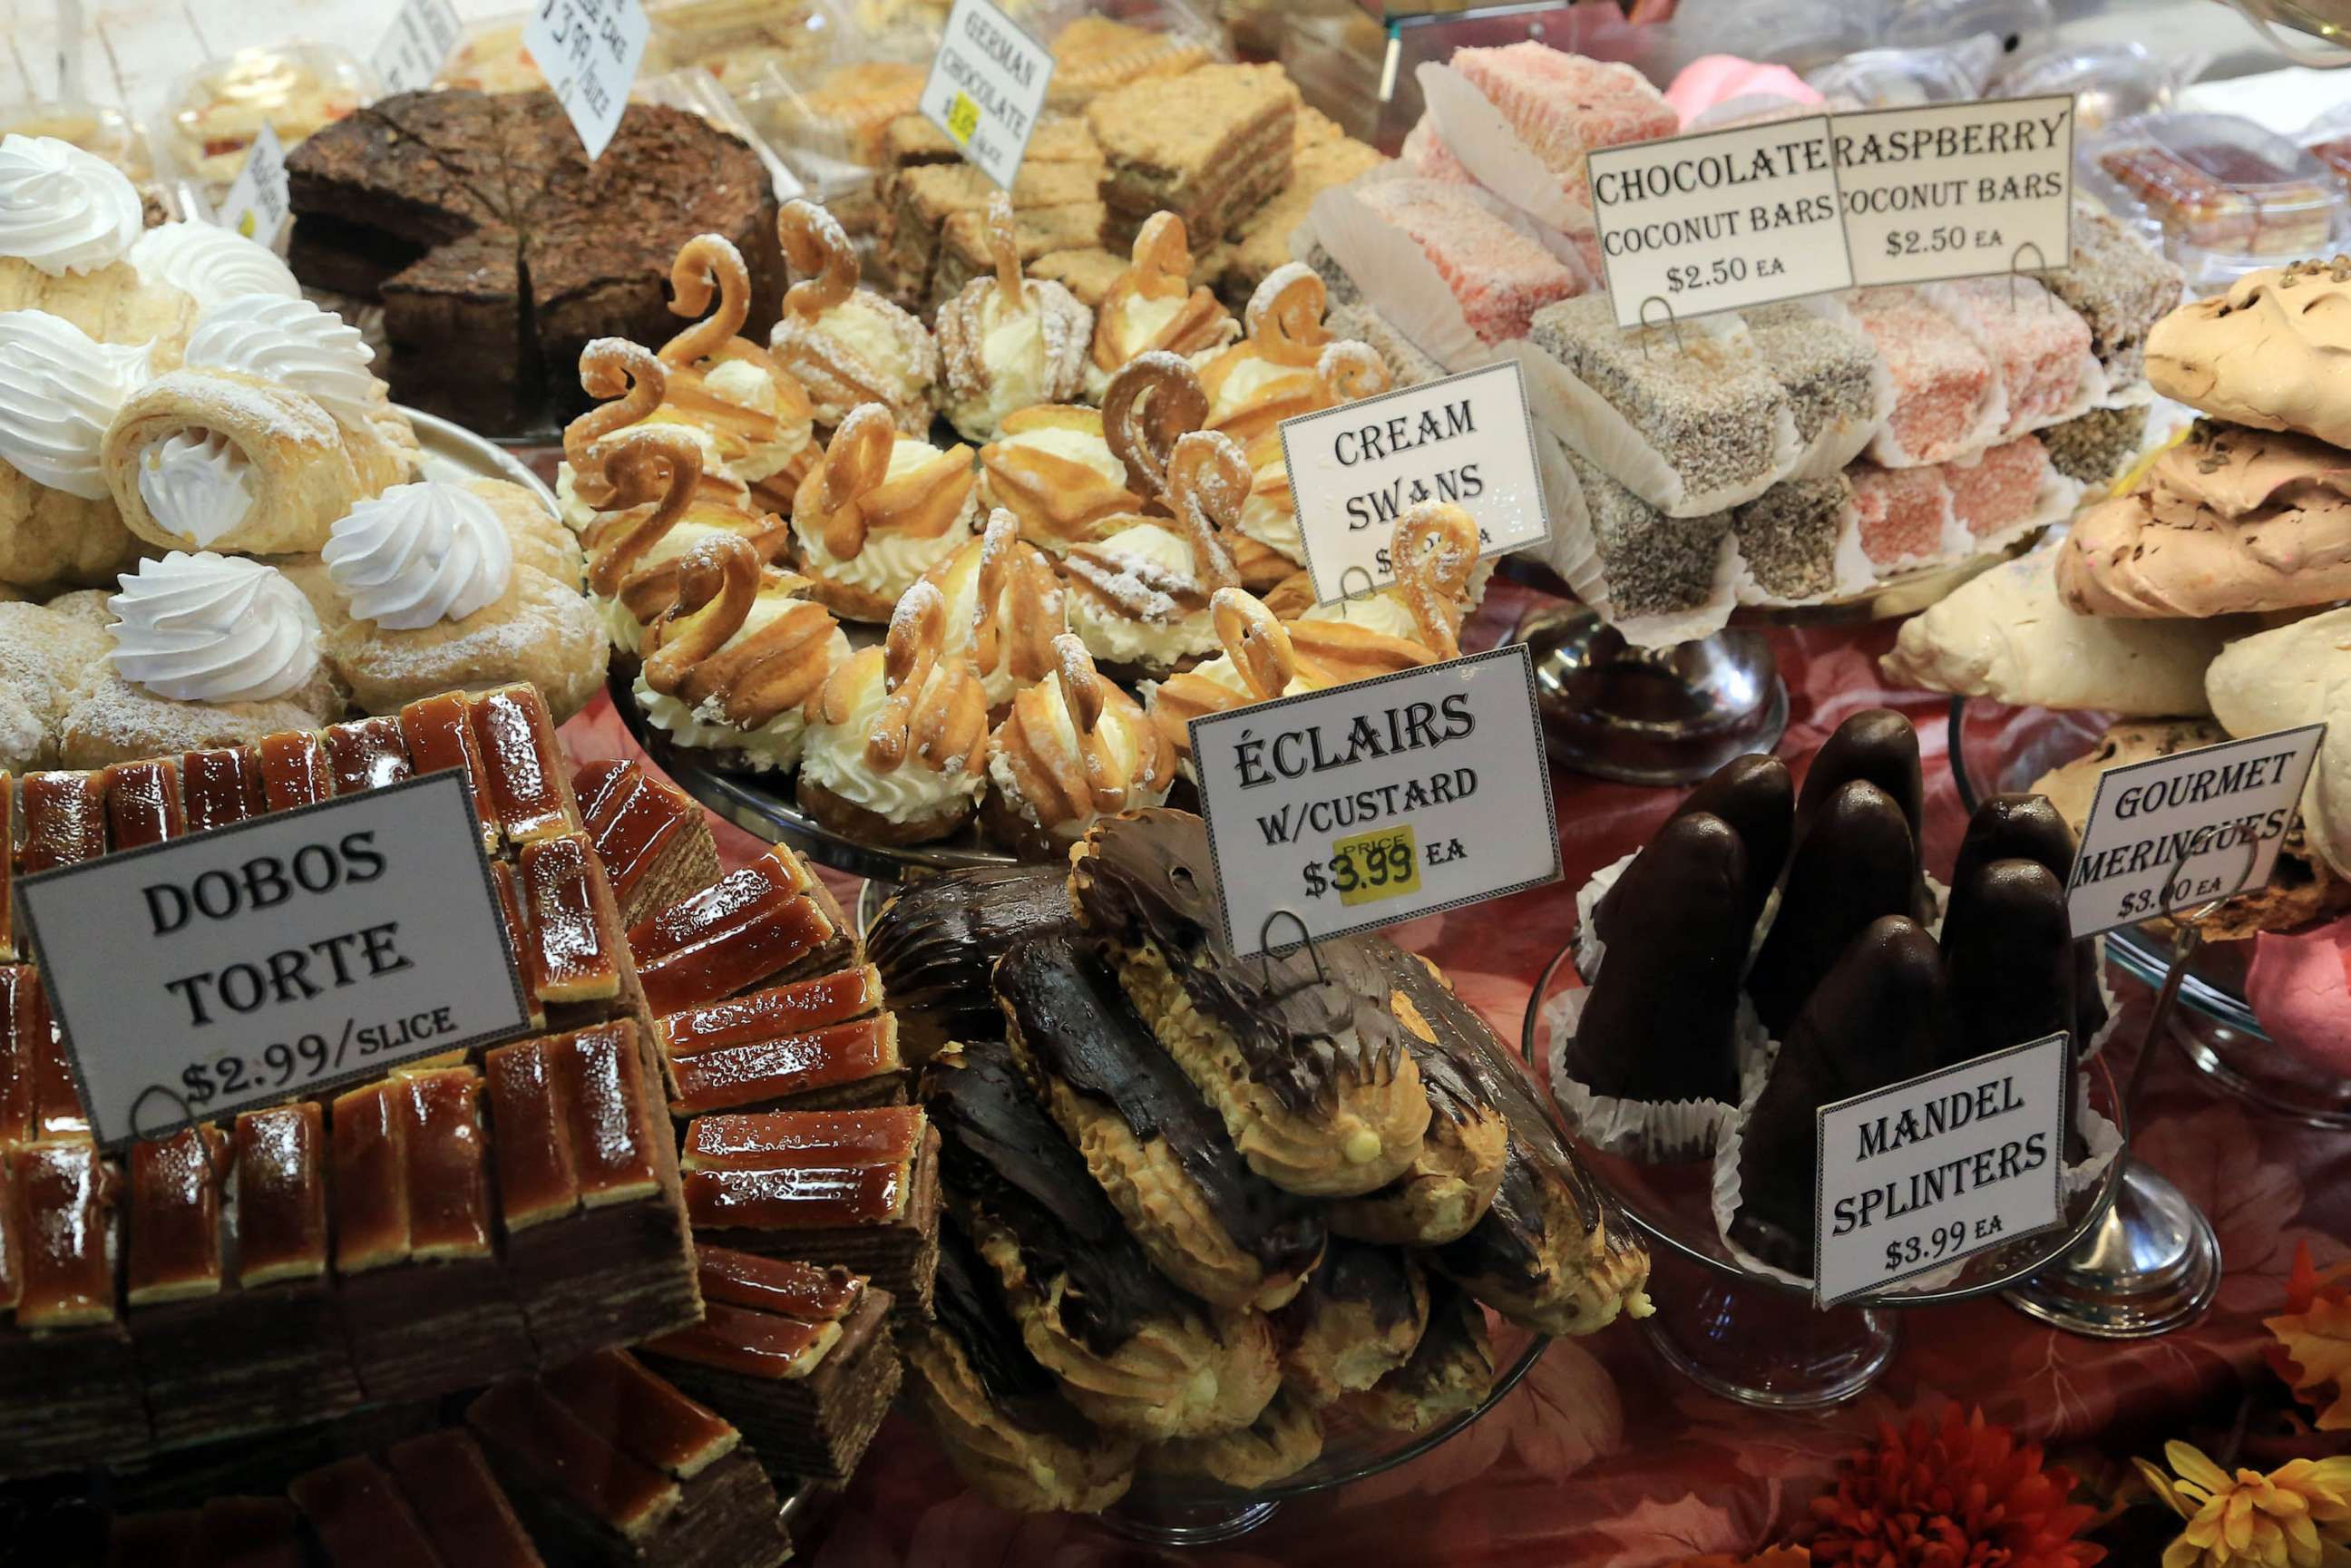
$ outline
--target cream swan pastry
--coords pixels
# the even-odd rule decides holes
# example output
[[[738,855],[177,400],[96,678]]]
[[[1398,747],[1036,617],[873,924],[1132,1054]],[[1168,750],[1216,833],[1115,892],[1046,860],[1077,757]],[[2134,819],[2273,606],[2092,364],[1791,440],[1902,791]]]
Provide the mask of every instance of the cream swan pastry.
[[[1106,520],[1141,511],[1145,498],[1130,486],[1126,464],[1111,449],[1099,410],[1071,404],[1043,404],[1015,411],[1001,422],[996,438],[980,449],[980,497],[985,507],[1008,510],[1018,520],[1022,536],[1031,544],[1058,558],[1075,545],[1099,538]],[[1196,428],[1196,416],[1182,428]]]
[[[1343,683],[1458,656],[1460,631],[1479,563],[1478,527],[1462,507],[1447,503],[1422,503],[1398,522],[1390,546],[1395,580],[1384,589],[1310,609],[1289,623],[1290,640],[1299,657]]]
[[[719,534],[743,538],[763,562],[777,559],[789,542],[789,528],[772,514],[753,514],[702,497],[701,448],[684,432],[657,427],[622,432],[605,443],[599,481],[611,485],[612,510],[601,516],[585,536],[588,589],[601,609],[614,645],[632,654],[641,649],[643,630],[677,601],[679,561],[697,541]]]
[[[580,386],[598,402],[565,426],[556,486],[560,517],[576,532],[585,534],[611,504],[611,482],[601,472],[602,455],[599,444],[620,431],[644,425],[664,425],[694,439],[704,455],[696,498],[708,503],[747,512],[755,510],[748,486],[725,473],[716,444],[705,431],[674,417],[664,417],[670,385],[670,371],[653,351],[621,338],[593,339],[582,350],[580,365]]]
[[[806,387],[819,426],[836,427],[861,403],[881,403],[901,431],[919,436],[929,428],[938,366],[937,348],[919,319],[856,283],[860,267],[856,252],[837,221],[822,208],[803,200],[787,202],[778,214],[778,232],[786,259],[803,277],[788,291],[780,319],[770,335],[770,348],[777,363]]]
[[[810,711],[798,790],[799,804],[828,829],[866,841],[911,845],[948,836],[970,819],[986,787],[987,708],[979,680],[967,660],[945,652],[946,605],[935,587],[919,582],[909,590],[893,615],[884,645],[862,650],[831,674]]]
[[[1225,433],[1246,444],[1273,433],[1281,421],[1386,391],[1390,382],[1385,365],[1370,345],[1337,340],[1323,323],[1328,297],[1322,278],[1303,263],[1290,262],[1270,273],[1254,291],[1244,313],[1245,339],[1196,361],[1210,405],[1202,427]]]
[[[1006,415],[1032,405],[1062,402],[1080,395],[1093,326],[1093,314],[1060,282],[1024,278],[1009,196],[999,189],[990,194],[985,220],[995,275],[974,278],[937,311],[935,326],[942,371],[939,398],[942,410],[961,436],[975,443],[993,441]]]
[[[1146,220],[1133,244],[1130,265],[1107,289],[1097,310],[1085,374],[1087,395],[1100,402],[1115,372],[1143,354],[1160,350],[1187,357],[1208,353],[1230,344],[1239,329],[1207,287],[1191,286],[1192,257],[1183,221],[1172,213],[1159,212]]]
[[[695,542],[679,561],[676,601],[644,632],[643,669],[634,685],[634,696],[651,722],[680,743],[716,754],[726,766],[758,770],[789,770],[799,763],[808,706],[834,671],[852,658],[848,640],[829,611],[805,595],[808,580],[764,563],[747,539],[716,533]]]
[[[1133,697],[1099,674],[1081,640],[1064,632],[1052,639],[1055,669],[1013,698],[1010,713],[988,737],[987,771],[993,789],[981,807],[983,823],[992,840],[1023,858],[1061,858],[1102,816],[1163,804],[1175,779],[1176,753]]]
[[[947,609],[946,648],[967,656],[981,677],[992,717],[1008,706],[1020,689],[1050,675],[1055,667],[1052,641],[1067,629],[1066,591],[1050,557],[1022,539],[1012,513],[999,507],[990,515],[985,530],[926,572],[924,580],[939,589]]]
[[[739,335],[749,313],[752,287],[745,258],[732,242],[718,234],[703,234],[689,240],[680,250],[672,267],[672,312],[684,318],[712,312],[671,339],[656,355],[667,371],[668,386],[655,421],[674,421],[709,434],[720,472],[754,487],[778,481],[774,502],[787,506],[812,453],[812,408],[805,389],[765,350]]]
[[[1234,557],[1245,585],[1258,592],[1272,589],[1304,569],[1305,553],[1278,421],[1386,392],[1389,382],[1384,364],[1368,346],[1350,340],[1322,344],[1303,379],[1287,372],[1259,387],[1276,409],[1276,424],[1245,439],[1253,478],[1238,520]],[[1258,423],[1250,409],[1223,427],[1215,423],[1213,400],[1209,426],[1237,436]],[[1228,371],[1225,384],[1230,387],[1248,369],[1269,362],[1252,360]],[[1228,353],[1249,349],[1244,343]]]
[[[944,452],[893,427],[887,408],[866,402],[851,411],[833,435],[819,465],[795,497],[791,524],[801,569],[815,583],[815,595],[845,620],[889,622],[906,590],[968,540],[977,507],[971,449],[960,444]]]
[[[1220,589],[1211,599],[1212,622],[1221,651],[1217,655],[1155,685],[1149,693],[1147,715],[1186,771],[1190,765],[1190,720],[1337,684],[1325,671],[1301,659],[1286,627],[1261,601],[1238,587]]]

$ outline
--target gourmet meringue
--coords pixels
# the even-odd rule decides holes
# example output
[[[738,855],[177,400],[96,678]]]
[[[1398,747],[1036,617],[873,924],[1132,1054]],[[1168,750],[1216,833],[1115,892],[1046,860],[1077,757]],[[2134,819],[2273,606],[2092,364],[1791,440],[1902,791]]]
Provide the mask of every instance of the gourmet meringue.
[[[1099,674],[1080,638],[1064,632],[1050,643],[1056,661],[1052,674],[1018,695],[1009,715],[989,737],[987,772],[996,790],[988,804],[990,831],[1018,851],[1064,851],[1102,816],[1163,804],[1175,779],[1175,750],[1131,696]]]
[[[808,389],[819,424],[836,426],[860,403],[879,402],[888,410],[899,429],[918,436],[929,427],[932,386],[938,375],[938,354],[931,335],[917,318],[857,285],[858,254],[835,219],[821,207],[799,199],[784,204],[778,220],[784,254],[795,270],[809,275],[790,288],[769,344],[777,361]]]
[[[997,438],[980,450],[982,503],[990,508],[1008,508],[1019,520],[1023,538],[1054,556],[1064,554],[1072,545],[1098,537],[1104,519],[1139,512],[1144,498],[1129,487],[1127,467],[1106,442],[1102,414],[1096,409],[1067,404],[1044,404],[1017,411],[1002,420]]]
[[[427,481],[393,486],[356,507],[334,525],[322,554],[331,583],[349,600],[351,615],[388,630],[412,631],[465,619],[501,598],[513,578],[513,551],[507,532],[487,503],[460,484]]]
[[[122,401],[152,374],[150,348],[143,345],[110,345],[93,341],[70,322],[43,310],[0,312],[0,458],[35,482],[86,500],[104,500],[110,494],[100,454],[105,434]]]
[[[165,530],[204,547],[243,525],[256,499],[256,481],[250,464],[239,448],[221,434],[189,430],[150,444],[140,455],[137,473],[138,494],[154,521]]]
[[[802,567],[818,583],[818,596],[845,619],[888,620],[906,590],[968,539],[977,507],[970,448],[959,444],[943,453],[927,442],[895,432],[886,408],[868,403],[855,408],[837,430],[819,467],[796,496],[791,527]]]
[[[884,647],[865,649],[833,672],[816,700],[805,738],[799,792],[800,804],[832,830],[887,842],[918,842],[946,836],[969,818],[985,789],[986,708],[984,695],[967,660],[943,653],[946,605],[935,587],[918,582],[896,607]]]
[[[1185,356],[1206,354],[1230,342],[1239,329],[1207,288],[1189,286],[1192,259],[1182,219],[1163,211],[1145,221],[1133,246],[1131,264],[1105,294],[1097,311],[1086,373],[1088,396],[1100,401],[1116,371],[1140,355],[1159,350]]]
[[[200,314],[207,314],[240,297],[260,295],[293,299],[301,298],[299,286],[287,265],[266,246],[211,223],[174,222],[143,231],[131,246],[126,258],[147,284],[176,288],[193,298]]]
[[[357,329],[304,299],[251,293],[230,299],[201,316],[183,352],[186,366],[230,371],[284,384],[311,398],[346,425],[365,426],[381,406],[379,385],[368,368],[373,355]]]
[[[936,329],[944,375],[942,409],[961,435],[976,443],[992,440],[1006,415],[1031,405],[1064,402],[1080,392],[1093,325],[1092,313],[1059,282],[1024,279],[1010,197],[1000,189],[990,195],[986,222],[996,274],[973,279],[937,312]]]
[[[137,192],[127,178],[107,162],[60,140],[11,134],[0,140],[0,257],[20,258],[51,277],[92,272],[121,259],[142,230],[142,206]]]
[[[274,568],[246,559],[173,551],[119,578],[120,591],[107,600],[115,617],[111,662],[122,677],[168,700],[211,703],[259,702],[284,695],[308,684],[318,671],[320,632],[314,612],[298,588]]]
[[[2344,395],[2346,367],[2351,366],[2351,256],[2338,255],[2330,261],[2308,260],[2241,277],[2221,296],[2197,299],[2157,321],[2146,339],[2146,371],[2156,391],[2219,419],[2267,430],[2300,432],[2336,446],[2351,445],[2351,399]]]

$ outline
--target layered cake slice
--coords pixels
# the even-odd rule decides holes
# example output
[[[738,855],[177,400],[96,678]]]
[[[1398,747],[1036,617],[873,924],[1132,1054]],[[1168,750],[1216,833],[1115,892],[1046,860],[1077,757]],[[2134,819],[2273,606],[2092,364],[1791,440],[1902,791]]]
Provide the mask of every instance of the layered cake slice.
[[[1196,248],[1204,250],[1235,232],[1244,219],[1290,183],[1299,92],[1278,66],[1211,65],[1176,77],[1144,78],[1098,97],[1087,107],[1087,121],[1106,159],[1101,194],[1109,210],[1102,243],[1115,251],[1127,249],[1146,218],[1162,210],[1177,214]]]
[[[591,763],[576,774],[572,784],[589,835],[626,926],[718,881],[720,873],[714,838],[699,806],[674,786],[649,774],[633,759]]]
[[[779,845],[757,860],[629,929],[627,944],[649,1007],[659,1015],[728,997],[766,981],[788,978],[836,967],[847,957],[854,943],[837,906],[805,864]]]
[[[760,1107],[820,1109],[902,1102],[905,1076],[894,1014],[879,1010],[883,990],[878,970],[857,967],[684,1010],[655,1021],[671,1079],[673,1113],[682,1117],[711,1111]]]

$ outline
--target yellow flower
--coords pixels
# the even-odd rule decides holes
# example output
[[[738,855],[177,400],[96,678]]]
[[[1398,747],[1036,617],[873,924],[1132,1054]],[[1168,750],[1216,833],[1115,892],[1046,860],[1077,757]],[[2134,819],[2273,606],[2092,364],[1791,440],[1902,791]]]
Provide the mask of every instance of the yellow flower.
[[[2166,1458],[2178,1479],[2142,1459],[2134,1461],[2152,1490],[2189,1523],[2165,1552],[2161,1568],[2351,1568],[2351,1458],[2294,1460],[2267,1475],[2242,1468],[2231,1476],[2193,1446],[2177,1441],[2166,1445]]]

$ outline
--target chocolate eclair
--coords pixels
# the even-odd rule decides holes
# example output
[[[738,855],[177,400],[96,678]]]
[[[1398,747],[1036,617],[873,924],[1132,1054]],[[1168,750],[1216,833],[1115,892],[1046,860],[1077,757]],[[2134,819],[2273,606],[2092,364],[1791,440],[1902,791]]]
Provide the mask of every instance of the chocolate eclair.
[[[1489,1393],[1497,1371],[1484,1310],[1459,1287],[1440,1277],[1431,1280],[1428,1323],[1410,1359],[1370,1387],[1342,1399],[1340,1409],[1366,1424],[1393,1431],[1416,1435],[1473,1410]]]
[[[1162,1045],[1215,1108],[1252,1170],[1287,1190],[1315,1197],[1351,1197],[1373,1191],[1401,1176],[1418,1155],[1431,1113],[1405,1029],[1385,1008],[1386,987],[1367,982],[1368,950],[1362,943],[1301,944],[1286,956],[1238,957],[1222,935],[1213,860],[1201,818],[1156,808],[1099,822],[1073,856],[1070,890],[1081,925],[1110,943],[1111,962]]]
[[[1859,934],[1882,915],[1913,915],[1919,875],[1913,832],[1898,800],[1872,780],[1856,779],[1842,783],[1816,806],[1796,845],[1776,915],[1748,977],[1747,988],[1765,1029],[1781,1039],[1807,998]]]
[[[1951,879],[1953,890],[1968,884],[1979,868],[1999,859],[2016,858],[2035,862],[2049,869],[2062,888],[2070,886],[2077,844],[2064,816],[2045,795],[2004,794],[1987,798],[1976,808],[1955,860]],[[2108,1009],[2098,981],[2099,955],[2094,941],[2083,940],[2073,944],[2074,1030],[2077,1051],[2085,1050],[2107,1021]]]
[[[1813,1268],[1818,1150],[1815,1114],[1819,1107],[1918,1075],[1946,1058],[1949,1005],[1946,970],[1934,939],[1906,915],[1877,918],[1850,942],[1787,1030],[1759,1101],[1743,1125],[1740,1171],[1744,1198],[1731,1227],[1731,1237],[1769,1263],[1806,1274]]]
[[[1315,1410],[1285,1388],[1249,1427],[1212,1437],[1173,1440],[1146,1448],[1140,1461],[1145,1471],[1172,1476],[1203,1476],[1235,1490],[1254,1491],[1294,1477],[1321,1457],[1324,1437]]]
[[[1333,1403],[1343,1394],[1364,1390],[1405,1364],[1418,1343],[1428,1316],[1429,1291],[1423,1268],[1403,1249],[1333,1239],[1321,1268],[1276,1319],[1284,1387],[1317,1409]]]
[[[995,1505],[1019,1512],[1099,1511],[1124,1494],[1133,1480],[1137,1442],[1092,1425],[1061,1394],[1059,1386],[1025,1350],[1020,1329],[1005,1309],[988,1267],[952,1221],[942,1226],[932,1321],[910,1320],[900,1328],[911,1402],[965,1481]]]
[[[1216,1306],[1270,1308],[1290,1301],[1322,1253],[1325,1227],[1312,1207],[1251,1173],[1192,1083],[1160,1047],[1095,945],[1056,936],[1024,939],[1004,956],[993,979],[1014,1058],[1153,1263],[1170,1280]]]
[[[928,877],[907,884],[884,904],[867,936],[867,956],[881,971],[891,1004],[899,1016],[901,1051],[910,1062],[919,1063],[953,1040],[1001,1039],[1005,1022],[988,989],[988,973],[1011,945],[1024,936],[1069,929],[1072,925],[1065,864],[1055,863],[987,867]]]
[[[1693,789],[1674,811],[1673,820],[1701,814],[1720,818],[1737,833],[1745,855],[1744,904],[1749,931],[1761,916],[1785,864],[1792,835],[1794,789],[1786,764],[1774,756],[1751,752],[1731,759]],[[1614,945],[1619,939],[1612,934],[1631,868],[1599,902],[1593,914],[1594,931],[1604,942]]]
[[[1089,1420],[1150,1438],[1197,1436],[1246,1427],[1273,1396],[1280,1375],[1270,1324],[1262,1313],[1214,1311],[1159,1274],[1085,1166],[1023,1082],[1005,1046],[974,1043],[941,1053],[925,1071],[925,1104],[940,1134],[948,1205],[996,1275],[1030,1354],[1060,1380],[1067,1397]]]
[[[1704,812],[1676,817],[1660,829],[1615,885],[1608,955],[1591,988],[1564,1061],[1574,1079],[1595,1093],[1642,1102],[1714,1101],[1735,1104],[1739,1096],[1736,1032],[1741,975],[1752,927],[1746,851],[1738,832],[1720,817]]]
[[[2034,860],[2000,859],[1975,867],[1965,882],[1954,885],[1940,942],[1957,1026],[1948,1048],[1958,1061],[2071,1030],[2074,1021],[2074,962],[2064,885],[2049,868]]]

